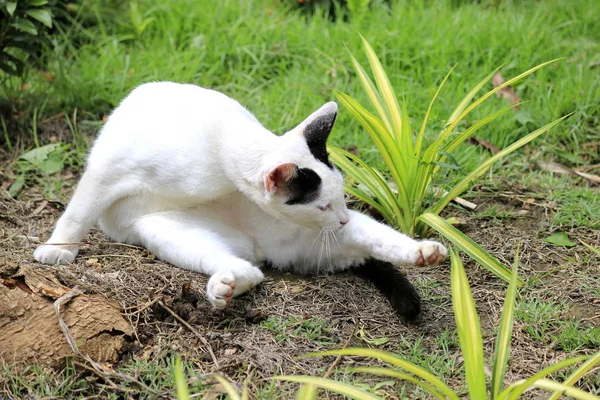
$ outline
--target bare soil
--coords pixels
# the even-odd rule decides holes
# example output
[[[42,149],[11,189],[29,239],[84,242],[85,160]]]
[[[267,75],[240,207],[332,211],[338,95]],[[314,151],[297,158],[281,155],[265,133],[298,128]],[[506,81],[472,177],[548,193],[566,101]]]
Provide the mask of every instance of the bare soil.
[[[351,346],[368,346],[356,331],[367,332],[372,338],[387,338],[388,342],[376,347],[387,351],[402,352],[419,339],[426,352],[439,352],[437,341],[444,330],[454,328],[450,290],[449,263],[436,267],[406,267],[405,271],[421,292],[423,299],[423,314],[415,324],[408,324],[397,317],[374,287],[351,274],[316,277],[302,277],[268,271],[264,282],[245,296],[235,299],[227,310],[213,310],[205,298],[206,276],[180,269],[156,259],[144,249],[111,243],[101,232],[94,230],[87,238],[74,265],[47,267],[36,263],[32,256],[35,246],[47,238],[64,205],[59,202],[44,199],[39,188],[27,188],[16,201],[4,193],[0,201],[0,275],[4,280],[13,278],[19,269],[29,265],[56,277],[58,283],[68,288],[78,287],[87,296],[98,296],[120,305],[121,313],[131,329],[110,368],[133,359],[152,360],[164,352],[165,346],[171,351],[179,353],[205,373],[219,372],[238,384],[250,376],[249,385],[255,391],[266,382],[261,380],[276,374],[302,374],[324,376],[332,365],[365,364],[373,361],[346,358],[338,362],[332,357],[296,358],[307,352]],[[539,279],[520,294],[555,301],[565,300],[573,305],[564,315],[575,313],[592,324],[600,326],[600,299],[582,286],[579,279],[581,274],[597,276],[600,257],[591,256],[582,246],[570,248],[553,247],[539,240],[549,234],[546,222],[553,209],[535,189],[506,184],[503,191],[491,191],[483,186],[475,188],[477,213],[451,206],[448,213],[462,219],[459,227],[507,265],[512,264],[517,244],[521,243],[520,276]],[[590,354],[594,349],[584,348],[569,354],[548,343],[539,343],[526,333],[524,324],[516,322],[507,380],[516,380],[529,376],[543,367],[574,354]],[[485,334],[484,343],[487,355],[491,354],[505,291],[505,284],[472,261],[465,259],[465,265]],[[311,339],[297,330],[302,321],[318,319],[326,320],[326,328],[318,340]],[[582,240],[600,247],[598,232],[586,229],[573,229],[568,232],[573,241]],[[478,212],[493,205],[515,212],[515,217],[499,219],[479,216]],[[286,324],[280,334],[265,327],[263,321],[277,317],[288,321],[294,317],[298,322]],[[462,373],[457,369],[446,373],[445,380],[456,389],[463,385]],[[67,197],[76,182],[76,174],[65,171],[63,184]],[[284,398],[292,398],[296,385],[278,384]],[[98,382],[105,382],[100,374],[81,369],[81,373]],[[48,313],[49,325],[59,327],[54,314]],[[397,398],[397,387],[385,390],[390,398]],[[97,394],[97,387],[90,385],[89,395]],[[460,352],[455,346],[448,349],[453,355]],[[31,356],[21,360],[31,364]],[[48,362],[43,356],[37,362]]]

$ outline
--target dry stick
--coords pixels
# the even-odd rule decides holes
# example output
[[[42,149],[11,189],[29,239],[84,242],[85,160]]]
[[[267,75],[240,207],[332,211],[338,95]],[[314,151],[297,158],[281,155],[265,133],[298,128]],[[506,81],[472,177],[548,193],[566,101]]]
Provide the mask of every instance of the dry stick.
[[[324,379],[329,377],[332,373],[339,363],[342,357],[342,355],[338,355],[334,361],[330,366],[326,372],[323,377]],[[342,349],[346,349],[348,347],[349,343],[354,335],[355,334],[355,330],[353,329],[351,333],[347,339],[346,340]]]
[[[73,353],[87,361],[93,368],[94,372],[111,384],[113,386],[117,386],[108,376],[113,376],[131,382],[138,385],[143,389],[156,395],[160,394],[143,383],[130,376],[117,372],[109,370],[89,357],[89,356],[80,352],[72,335],[60,312],[60,308],[62,304],[83,293],[76,286],[54,302],[53,307],[58,320],[59,326],[65,337]]]
[[[195,329],[184,320],[178,315],[161,300],[159,300],[158,303],[162,307],[178,321],[191,332],[206,346],[211,358],[217,369],[221,368],[220,367],[218,361],[209,342]]]

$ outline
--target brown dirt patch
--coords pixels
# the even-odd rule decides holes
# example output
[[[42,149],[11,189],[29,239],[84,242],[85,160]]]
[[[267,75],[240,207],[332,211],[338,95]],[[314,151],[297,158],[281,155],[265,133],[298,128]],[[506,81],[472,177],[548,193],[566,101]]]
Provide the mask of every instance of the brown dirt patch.
[[[85,294],[115,301],[132,328],[132,341],[120,351],[120,362],[135,359],[152,360],[164,353],[165,348],[183,355],[205,373],[219,371],[239,383],[249,376],[251,389],[264,384],[260,380],[276,374],[306,374],[323,376],[333,362],[333,358],[295,358],[305,352],[349,346],[367,346],[366,342],[354,333],[361,329],[374,338],[388,338],[387,342],[377,348],[410,355],[411,345],[418,342],[425,354],[440,352],[438,339],[445,330],[454,329],[448,265],[432,268],[406,268],[409,279],[417,285],[423,297],[423,314],[416,324],[409,325],[400,320],[373,286],[348,273],[316,278],[294,276],[269,271],[264,282],[245,296],[234,300],[228,309],[221,311],[212,310],[203,292],[208,277],[177,268],[156,259],[144,249],[110,243],[99,231],[92,231],[74,264],[50,268],[60,283],[69,288],[78,286]],[[475,213],[456,209],[449,211],[463,219],[461,229],[505,263],[511,265],[517,243],[521,242],[520,276],[537,282],[521,292],[521,296],[535,296],[555,300],[568,300],[580,315],[596,325],[600,324],[600,300],[582,286],[578,277],[582,273],[597,274],[598,257],[591,256],[580,246],[568,249],[552,247],[538,240],[547,234],[546,215],[551,211],[540,198],[539,205],[526,202],[529,194],[519,194],[512,188],[504,192],[490,193],[480,189],[486,200],[477,199],[480,206]],[[32,253],[37,243],[46,239],[61,210],[61,204],[48,202],[40,211],[42,199],[34,188],[23,193],[19,201],[4,197],[0,202],[0,276],[8,277],[25,265],[46,269],[33,261]],[[465,259],[472,290],[482,321],[486,354],[491,354],[506,285],[474,263]],[[528,376],[543,367],[571,355],[531,338],[522,324],[516,323],[507,379],[517,380]],[[479,215],[480,210],[491,205],[527,211],[514,218],[499,219]],[[454,369],[445,372],[445,380],[453,387],[462,387],[460,353],[454,344],[447,351],[459,360]],[[303,322],[323,320],[326,326],[317,339],[309,337],[299,330]],[[573,228],[569,233],[572,239],[581,239],[599,246],[597,231]],[[159,299],[196,331],[189,330],[160,305]],[[264,321],[286,321],[281,331],[266,328]],[[285,399],[292,396],[295,385],[278,384]],[[593,349],[582,348],[574,353],[589,354]],[[220,367],[214,364],[209,352],[210,346]],[[391,398],[397,398],[395,388],[388,391]],[[344,364],[363,361],[346,359]]]

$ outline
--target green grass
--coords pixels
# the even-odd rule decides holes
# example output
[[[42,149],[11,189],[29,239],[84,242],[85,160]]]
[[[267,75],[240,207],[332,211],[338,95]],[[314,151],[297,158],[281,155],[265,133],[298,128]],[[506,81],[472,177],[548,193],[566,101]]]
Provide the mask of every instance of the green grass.
[[[534,341],[550,346],[555,349],[571,352],[584,348],[591,349],[596,349],[600,347],[600,328],[589,323],[581,321],[579,317],[570,314],[570,304],[566,301],[550,301],[542,300],[533,297],[517,302],[516,310],[516,319],[524,324],[523,329]]]
[[[292,316],[285,318],[278,316],[273,316],[261,322],[261,326],[271,332],[276,341],[281,344],[288,341],[305,340],[320,346],[326,346],[335,343],[331,339],[331,335],[328,334],[328,323],[325,319],[317,317],[311,318],[305,318],[302,316]]]

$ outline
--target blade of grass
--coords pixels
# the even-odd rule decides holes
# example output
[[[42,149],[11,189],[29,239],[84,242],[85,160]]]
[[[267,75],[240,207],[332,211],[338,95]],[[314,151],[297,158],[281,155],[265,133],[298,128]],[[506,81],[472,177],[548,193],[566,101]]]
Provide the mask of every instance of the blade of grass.
[[[495,351],[493,365],[491,388],[491,395],[493,400],[497,398],[501,391],[510,353],[510,344],[512,336],[514,317],[514,310],[517,288],[520,242],[519,243],[516,250],[510,283],[506,294],[497,337],[495,345]]]
[[[361,348],[348,348],[319,352],[309,353],[302,356],[303,357],[326,356],[330,355],[355,356],[374,358],[388,363],[404,370],[422,379],[435,388],[445,396],[453,400],[459,400],[459,398],[444,382],[428,371],[404,359],[389,353],[380,350]]]
[[[278,376],[271,378],[273,379],[300,383],[312,385],[324,389],[329,390],[342,395],[347,396],[353,399],[364,400],[381,400],[381,398],[367,392],[366,391],[347,384],[338,382],[330,379],[326,379],[318,377],[304,376]]]
[[[452,300],[460,346],[463,356],[467,385],[471,399],[486,399],[486,380],[484,368],[483,353],[483,346],[479,318],[476,311],[470,288],[462,262],[454,250],[450,250],[451,268],[451,278]]]
[[[478,263],[506,282],[510,282],[511,276],[511,271],[467,236],[455,228],[439,216],[432,213],[425,213],[418,218],[449,240],[461,250],[466,253]],[[520,287],[525,283],[518,277],[517,282]]]
[[[390,368],[378,367],[358,367],[354,368],[349,368],[348,371],[353,372],[363,373],[367,373],[375,375],[389,377],[393,377],[397,379],[404,380],[413,383],[413,384],[422,388],[436,398],[440,400],[444,400],[445,398],[441,393],[431,386],[421,380],[417,379],[410,375],[394,370]]]

